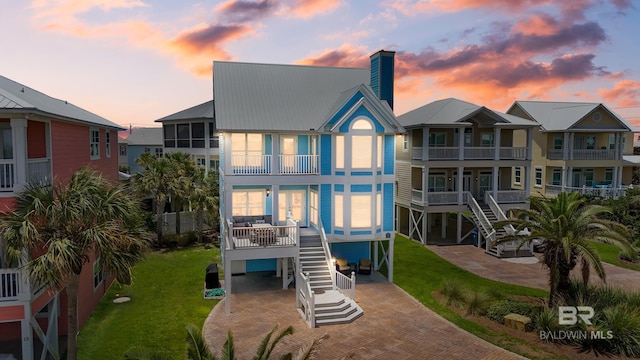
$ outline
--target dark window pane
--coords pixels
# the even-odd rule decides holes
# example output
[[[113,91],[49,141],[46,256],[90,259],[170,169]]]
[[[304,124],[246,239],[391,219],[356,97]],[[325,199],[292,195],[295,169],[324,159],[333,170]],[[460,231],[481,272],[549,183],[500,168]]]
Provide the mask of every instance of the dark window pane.
[[[174,124],[170,124],[168,125],[163,125],[164,139],[165,148],[166,147],[171,147],[171,148],[175,147],[175,140],[176,136],[175,131],[175,126]]]
[[[204,148],[205,142],[204,140],[192,140],[192,147],[195,148]]]
[[[211,138],[210,141],[210,148],[219,148],[219,138],[216,136],[215,138]]]
[[[177,127],[177,138],[180,139],[189,139],[190,137],[190,133],[189,124],[178,124]]]
[[[204,139],[204,133],[205,135],[204,127],[204,123],[193,123],[191,124],[192,134],[192,138],[197,139]]]
[[[187,140],[178,140],[177,143],[177,147],[180,148],[189,148],[190,146],[190,142],[187,138]]]

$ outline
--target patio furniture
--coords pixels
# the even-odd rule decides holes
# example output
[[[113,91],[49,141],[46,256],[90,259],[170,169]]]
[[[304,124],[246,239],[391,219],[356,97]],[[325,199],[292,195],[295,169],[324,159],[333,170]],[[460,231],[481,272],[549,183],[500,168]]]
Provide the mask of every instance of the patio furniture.
[[[276,233],[273,225],[264,223],[253,223],[250,235],[251,242],[256,243],[259,245],[264,246],[275,244],[277,241]]]
[[[360,259],[359,262],[358,269],[358,273],[361,274],[371,274],[371,260],[369,259]]]
[[[335,262],[336,270],[344,275],[349,275],[351,272],[351,268],[348,264],[348,263],[347,259],[339,258],[341,259],[336,259],[336,264]]]

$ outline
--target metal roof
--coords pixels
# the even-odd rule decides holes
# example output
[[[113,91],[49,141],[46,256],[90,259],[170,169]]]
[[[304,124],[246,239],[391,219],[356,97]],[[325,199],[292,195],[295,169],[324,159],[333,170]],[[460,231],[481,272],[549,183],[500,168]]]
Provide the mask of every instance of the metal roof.
[[[454,98],[448,98],[433,102],[398,116],[398,121],[405,127],[412,127],[428,125],[454,125],[463,126],[468,125],[468,121],[471,117],[482,115],[484,119],[489,119],[495,123],[502,125],[537,126],[537,124],[529,120],[495,111],[478,105]]]
[[[16,82],[0,75],[0,111],[6,112],[23,113],[36,113],[64,120],[74,121],[117,129],[124,130],[124,128],[104,118],[65,101],[53,98],[29,87]]]
[[[184,120],[203,119],[207,119],[214,120],[214,100],[212,100],[192,107],[161,118],[154,121],[159,122],[175,120]]]
[[[547,131],[561,131],[568,130],[590,113],[601,107],[610,114],[631,131],[635,131],[635,128],[609,109],[604,105],[600,103],[561,102],[528,101],[516,101],[512,107],[517,105],[533,119],[539,123]]]
[[[369,86],[369,69],[358,68],[323,67],[294,65],[260,64],[214,61],[213,75],[216,123],[219,130],[266,131],[306,131],[319,128],[330,114],[338,99],[345,96],[344,92],[360,85]]]
[[[634,165],[640,164],[640,155],[623,155],[623,163],[626,164],[636,164]]]
[[[158,127],[156,128],[137,128],[133,129],[132,133],[126,138],[128,146],[145,145],[153,145],[162,146],[163,142],[163,128]]]

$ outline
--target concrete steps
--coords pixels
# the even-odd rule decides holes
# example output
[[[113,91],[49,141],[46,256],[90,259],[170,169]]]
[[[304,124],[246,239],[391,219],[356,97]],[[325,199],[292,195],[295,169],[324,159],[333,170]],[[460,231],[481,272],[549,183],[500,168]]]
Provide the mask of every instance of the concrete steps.
[[[315,310],[316,326],[322,326],[340,324],[350,323],[359,317],[363,315],[363,310],[358,306],[354,300],[344,296],[343,294],[335,290],[332,290],[315,296],[316,304]]]

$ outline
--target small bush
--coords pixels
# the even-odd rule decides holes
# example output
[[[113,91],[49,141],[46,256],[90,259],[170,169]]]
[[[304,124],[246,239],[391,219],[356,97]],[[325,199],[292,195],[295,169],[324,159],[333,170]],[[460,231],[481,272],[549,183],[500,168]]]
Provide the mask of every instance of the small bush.
[[[506,299],[508,300],[502,300],[492,303],[487,312],[487,316],[491,319],[500,323],[504,325],[504,316],[513,313],[526,316],[532,318],[541,310],[540,306],[528,303],[515,301]]]
[[[466,309],[466,315],[472,315],[481,316],[486,314],[490,305],[491,305],[489,298],[483,293],[474,292],[467,298]]]
[[[558,315],[557,310],[546,307],[539,312],[533,316],[532,320],[534,328],[539,331],[555,331],[559,329],[558,319]]]
[[[453,305],[458,306],[463,305],[466,301],[466,297],[463,290],[461,283],[453,280],[447,280],[444,282],[444,286],[441,291],[446,300],[446,305]]]
[[[501,300],[505,298],[505,296],[495,287],[488,287],[485,292],[488,297],[493,300]]]
[[[566,305],[575,306],[592,306],[596,312],[599,312],[619,304],[632,303],[640,304],[640,302],[636,302],[632,300],[634,293],[630,293],[621,288],[609,286],[599,286],[591,284],[585,286],[580,280],[571,280],[568,292],[564,295],[562,300]]]
[[[604,331],[612,331],[612,338],[606,341],[606,350],[612,353],[622,355],[629,357],[640,357],[640,316],[637,311],[633,311],[623,304],[604,310],[602,316],[597,322],[600,328]]]

